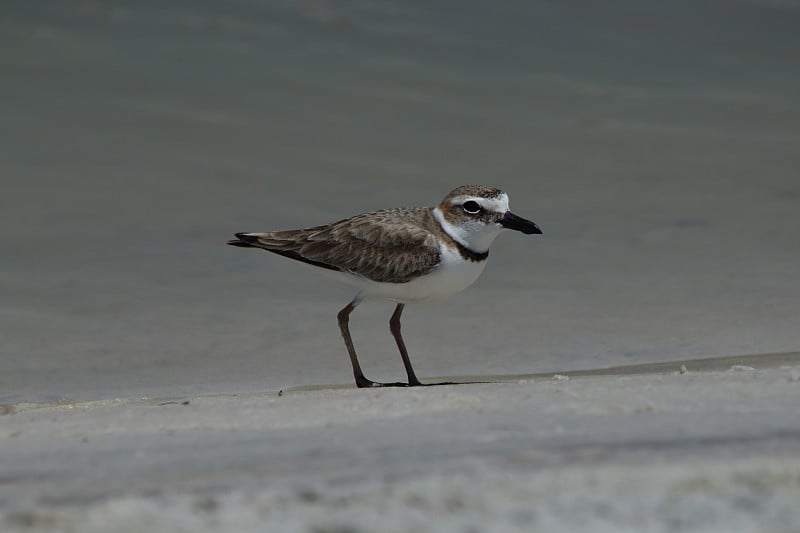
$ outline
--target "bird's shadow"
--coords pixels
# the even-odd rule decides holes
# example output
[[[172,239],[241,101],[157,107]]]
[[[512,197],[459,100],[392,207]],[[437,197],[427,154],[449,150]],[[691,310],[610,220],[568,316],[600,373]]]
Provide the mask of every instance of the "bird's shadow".
[[[468,381],[444,381],[429,383],[416,382],[412,384],[405,382],[374,382],[370,381],[368,385],[357,385],[357,388],[361,389],[380,388],[407,388],[411,389],[416,388],[446,386],[458,385],[481,384],[496,383],[492,381],[485,381],[472,380]]]
[[[430,387],[443,386],[458,385],[483,384],[494,383],[491,381],[441,381],[443,382],[425,383],[418,383],[414,385],[411,385],[407,383],[399,382],[379,385],[379,386],[398,387],[412,388],[419,387]]]
[[[339,389],[353,389],[361,390],[391,388],[404,388],[408,389],[458,385],[485,384],[498,383],[498,381],[484,380],[468,380],[464,381],[440,381],[428,383],[421,383],[410,385],[406,382],[374,382],[369,386],[358,387],[354,385],[313,385],[299,386],[283,389],[279,391],[279,395],[292,392],[306,392]]]

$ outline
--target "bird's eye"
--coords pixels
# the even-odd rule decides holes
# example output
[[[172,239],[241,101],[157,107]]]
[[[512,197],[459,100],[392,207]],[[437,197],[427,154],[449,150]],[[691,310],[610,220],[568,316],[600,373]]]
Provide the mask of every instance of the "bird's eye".
[[[476,214],[480,212],[482,208],[477,202],[471,200],[463,203],[462,207],[465,212],[469,214]]]

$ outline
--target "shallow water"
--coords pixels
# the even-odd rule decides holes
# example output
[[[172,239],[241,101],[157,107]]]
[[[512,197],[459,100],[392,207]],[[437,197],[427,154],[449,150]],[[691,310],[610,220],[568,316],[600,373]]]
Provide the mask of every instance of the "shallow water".
[[[506,234],[496,241],[486,273],[473,288],[445,302],[409,307],[404,316],[404,334],[419,375],[530,374],[716,356],[794,351],[800,347],[800,245],[796,235],[800,226],[800,71],[796,55],[800,10],[791,2],[620,3],[612,10],[566,4],[506,3],[501,11],[476,2],[444,7],[388,2],[234,2],[117,4],[6,1],[0,24],[0,150],[0,246],[0,402],[207,394],[348,381],[351,374],[334,316],[352,295],[284,259],[224,246],[231,233],[315,225],[374,208],[434,204],[454,186],[470,182],[497,185],[509,193],[513,210],[540,223],[543,238]],[[368,377],[393,381],[404,375],[387,327],[392,305],[368,302],[354,313],[351,328]]]

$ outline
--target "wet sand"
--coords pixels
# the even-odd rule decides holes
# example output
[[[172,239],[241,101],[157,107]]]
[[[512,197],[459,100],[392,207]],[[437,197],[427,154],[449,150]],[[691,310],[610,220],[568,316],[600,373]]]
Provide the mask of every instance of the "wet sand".
[[[727,355],[787,352],[800,348],[797,318],[800,309],[798,167],[800,69],[785,50],[797,48],[796,11],[788,4],[745,2],[697,13],[693,4],[623,3],[614,11],[520,2],[489,13],[481,3],[462,3],[458,16],[443,6],[408,6],[379,1],[364,5],[281,2],[194,2],[192,8],[144,4],[115,7],[80,1],[67,11],[59,2],[11,2],[0,27],[8,43],[1,48],[0,135],[3,139],[0,206],[0,325],[0,403],[241,392],[350,381],[335,315],[354,295],[286,259],[224,246],[234,232],[314,226],[380,207],[432,205],[459,183],[489,183],[509,192],[512,210],[540,223],[542,238],[503,234],[494,244],[486,270],[475,286],[447,301],[407,308],[403,330],[417,371],[425,375],[542,373]],[[387,330],[392,304],[367,301],[352,315],[352,332],[369,378],[394,382],[403,370]]]

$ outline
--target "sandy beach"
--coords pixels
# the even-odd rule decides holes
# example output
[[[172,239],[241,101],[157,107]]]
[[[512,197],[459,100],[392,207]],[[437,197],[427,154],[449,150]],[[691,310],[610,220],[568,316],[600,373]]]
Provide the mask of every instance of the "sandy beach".
[[[292,531],[338,533],[369,531],[800,531],[800,326],[800,62],[800,9],[796,1],[623,1],[608,5],[565,2],[443,3],[259,0],[124,3],[5,0],[0,18],[0,531]],[[379,208],[434,205],[453,187],[473,182],[499,187],[508,192],[512,211],[540,224],[543,236],[503,235],[494,242],[485,272],[474,286],[446,301],[407,306],[402,330],[417,373],[424,382],[465,381],[469,384],[392,390],[355,390],[335,315],[354,295],[284,258],[224,245],[234,232],[310,227]],[[387,325],[393,304],[368,300],[353,313],[350,326],[365,373],[374,380],[396,381],[405,374]]]
[[[230,395],[112,400],[5,406],[0,439],[4,470],[0,491],[1,531],[264,531],[486,531],[794,531],[800,522],[800,425],[800,352],[726,360],[685,361],[676,366],[617,368],[585,375],[493,377],[492,382],[410,389],[358,390],[351,386]]]

